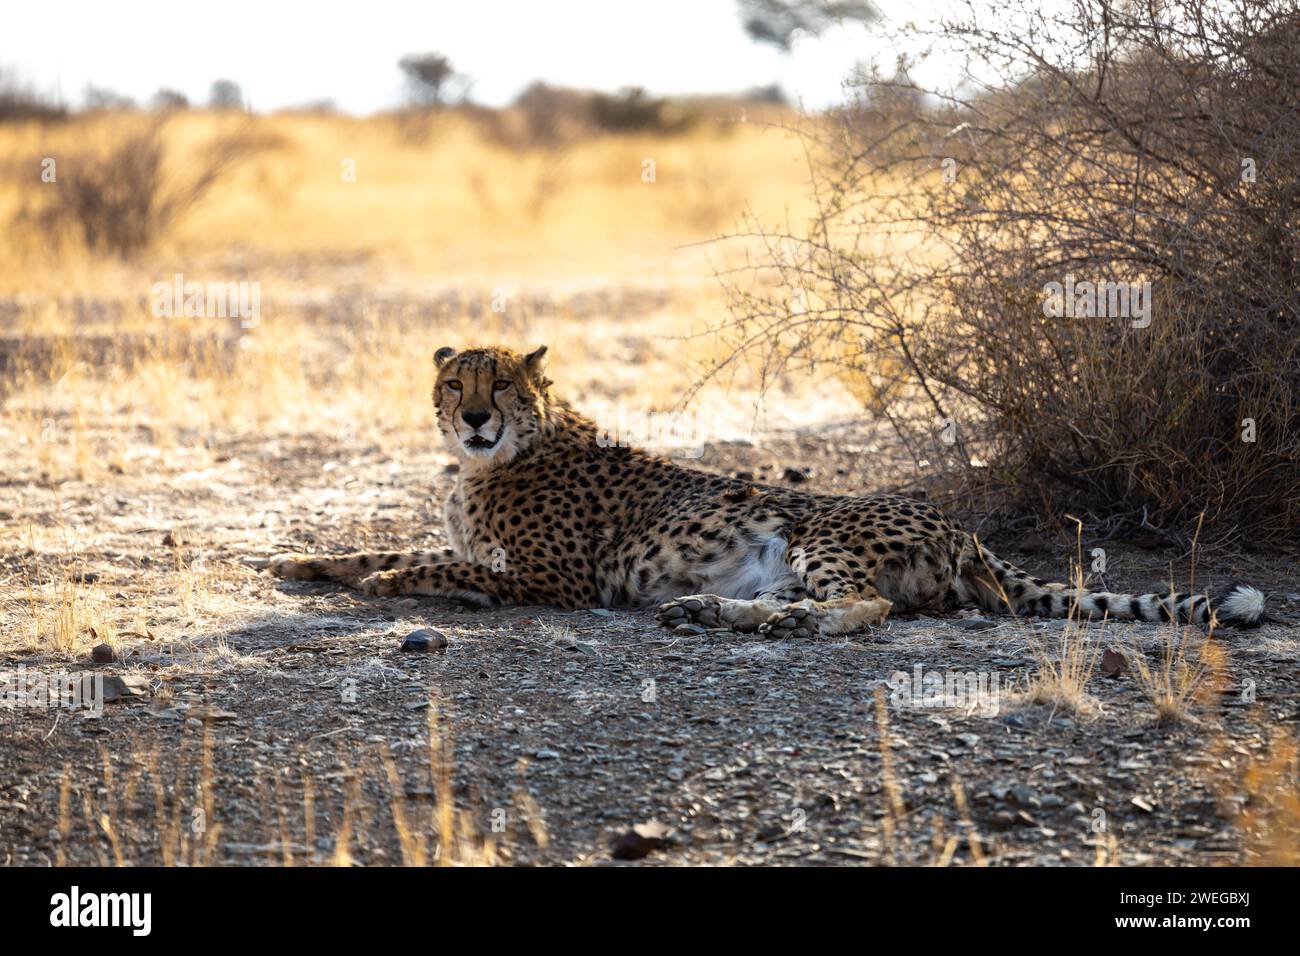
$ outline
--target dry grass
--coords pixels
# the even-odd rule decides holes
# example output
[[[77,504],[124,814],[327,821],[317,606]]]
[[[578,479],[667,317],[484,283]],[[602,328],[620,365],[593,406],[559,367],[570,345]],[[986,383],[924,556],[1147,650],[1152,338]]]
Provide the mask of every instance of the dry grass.
[[[1293,736],[1280,729],[1274,735],[1265,756],[1251,759],[1241,777],[1240,783],[1247,800],[1239,821],[1246,836],[1246,847],[1253,863],[1265,866],[1300,866],[1300,751]]]
[[[1054,650],[1049,650],[1045,642],[1036,636],[1030,638],[1029,643],[1038,662],[1038,671],[1016,699],[1025,703],[1047,706],[1053,711],[1087,715],[1096,714],[1100,706],[1096,698],[1087,691],[1088,684],[1095,671],[1102,649],[1101,642],[1097,640],[1086,625],[1072,620],[1067,623],[1061,635],[1059,645]]]
[[[680,257],[677,249],[728,228],[748,209],[770,222],[806,210],[799,145],[781,131],[755,123],[740,124],[724,132],[712,126],[675,136],[634,133],[585,139],[558,151],[534,147],[512,148],[487,139],[477,125],[456,113],[432,117],[429,140],[415,144],[402,135],[398,116],[358,119],[327,115],[281,115],[233,120],[228,116],[197,112],[172,115],[159,135],[164,148],[157,188],[167,193],[191,182],[217,142],[238,137],[246,150],[140,259],[242,262],[263,273],[270,263],[309,255],[321,262],[373,263],[385,269],[499,284],[560,278],[600,276],[618,280],[661,278],[663,267],[700,261],[697,256]],[[154,122],[146,117],[100,114],[57,125],[11,124],[0,130],[0,154],[16,157],[0,188],[0,221],[51,206],[65,176],[71,181],[81,156],[101,161]],[[0,291],[84,285],[85,276],[129,279],[132,265],[106,262],[68,237],[28,228],[6,243],[0,266]],[[60,160],[58,184],[40,182],[41,161],[45,156]],[[647,159],[654,163],[654,180],[643,181]],[[39,276],[24,268],[33,262],[47,267]]]
[[[1172,622],[1160,647],[1158,660],[1153,663],[1130,636],[1128,658],[1133,664],[1133,676],[1155,710],[1157,723],[1164,724],[1199,721],[1198,712],[1206,710],[1227,683],[1228,653],[1221,643],[1193,627],[1184,627]]]
[[[272,804],[261,808],[265,841],[251,851],[266,863],[288,867],[299,865],[353,866],[363,827],[384,826],[384,806],[376,806],[365,795],[368,782],[379,786],[404,866],[493,866],[509,861],[512,841],[527,840],[544,849],[548,842],[545,822],[521,775],[512,806],[493,810],[486,831],[469,811],[457,805],[452,776],[453,749],[449,721],[443,719],[437,699],[431,699],[428,711],[428,787],[407,781],[388,747],[379,746],[370,760],[365,753],[355,765],[344,758],[342,771],[348,782],[327,853],[316,843],[319,823],[332,817],[318,802],[318,786],[304,770],[292,784],[287,773],[274,772],[263,796]],[[232,851],[222,843],[225,795],[215,783],[214,756],[217,744],[210,723],[205,723],[197,754],[192,753],[193,739],[183,735],[178,752],[164,762],[157,750],[132,751],[117,764],[102,746],[98,779],[90,786],[75,784],[72,769],[65,765],[59,791],[57,864],[65,864],[64,845],[85,838],[95,848],[99,865],[128,866],[150,864],[198,866],[215,864]]]

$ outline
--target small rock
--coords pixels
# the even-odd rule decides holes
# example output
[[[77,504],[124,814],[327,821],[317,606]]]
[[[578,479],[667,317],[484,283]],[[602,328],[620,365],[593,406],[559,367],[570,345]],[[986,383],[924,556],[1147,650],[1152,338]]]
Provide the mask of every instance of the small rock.
[[[404,652],[426,652],[432,650],[443,650],[449,645],[448,639],[440,632],[428,629],[419,629],[406,635],[399,649]]]
[[[535,758],[539,760],[551,760],[560,758],[560,753],[552,749],[548,749],[544,748],[535,752]]]
[[[110,675],[103,678],[103,702],[111,702],[130,697],[144,696],[148,694],[150,682],[149,678],[139,675],[130,675],[123,677]]]
[[[664,846],[666,842],[668,831],[666,826],[656,821],[651,821],[633,826],[613,843],[612,854],[614,859],[627,860],[641,859]]]
[[[94,663],[111,663],[115,656],[113,648],[108,643],[99,643],[91,650],[91,658]]]
[[[784,481],[793,484],[799,484],[808,481],[808,476],[805,471],[791,467],[787,467],[784,471],[782,477]]]
[[[195,713],[195,719],[210,723],[231,721],[238,719],[235,713],[215,707],[210,708]]]
[[[1127,670],[1127,660],[1122,653],[1109,649],[1104,649],[1100,663],[1100,671],[1103,676],[1111,678],[1118,678]]]
[[[180,536],[172,531],[168,531],[163,538],[161,544],[166,547],[173,547],[173,548],[181,546],[182,540]]]
[[[1037,808],[1042,805],[1035,793],[1031,788],[1022,785],[1013,787],[1010,791],[1010,795],[1015,802],[1021,806]]]
[[[686,635],[698,635],[703,634],[707,631],[703,626],[692,623],[685,623],[674,628],[674,633]]]

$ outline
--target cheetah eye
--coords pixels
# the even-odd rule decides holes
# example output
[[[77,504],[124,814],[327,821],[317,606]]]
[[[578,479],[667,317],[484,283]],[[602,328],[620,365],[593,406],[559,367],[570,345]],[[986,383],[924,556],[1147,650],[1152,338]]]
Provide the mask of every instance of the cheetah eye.
[[[460,380],[452,379],[445,383],[447,387],[454,391],[462,391],[462,384]]]
[[[511,387],[513,382],[509,380],[498,380],[494,382],[494,391],[502,391]]]

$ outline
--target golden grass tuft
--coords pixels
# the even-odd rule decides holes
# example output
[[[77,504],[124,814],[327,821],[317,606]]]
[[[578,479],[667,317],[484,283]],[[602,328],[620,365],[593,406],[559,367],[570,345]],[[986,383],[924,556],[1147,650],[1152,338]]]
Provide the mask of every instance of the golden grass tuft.
[[[1261,757],[1252,757],[1242,773],[1239,787],[1247,797],[1239,822],[1245,836],[1245,846],[1249,862],[1256,865],[1294,867],[1300,864],[1300,752],[1295,737],[1278,728],[1271,737],[1266,754]]]

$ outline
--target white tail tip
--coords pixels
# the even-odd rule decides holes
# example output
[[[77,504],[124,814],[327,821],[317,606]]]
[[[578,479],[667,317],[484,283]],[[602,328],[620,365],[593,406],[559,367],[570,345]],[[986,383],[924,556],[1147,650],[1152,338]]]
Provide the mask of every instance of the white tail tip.
[[[1220,623],[1240,628],[1258,626],[1265,618],[1265,595],[1255,587],[1244,585],[1235,585],[1222,594],[1218,601],[1213,602],[1214,612]]]

